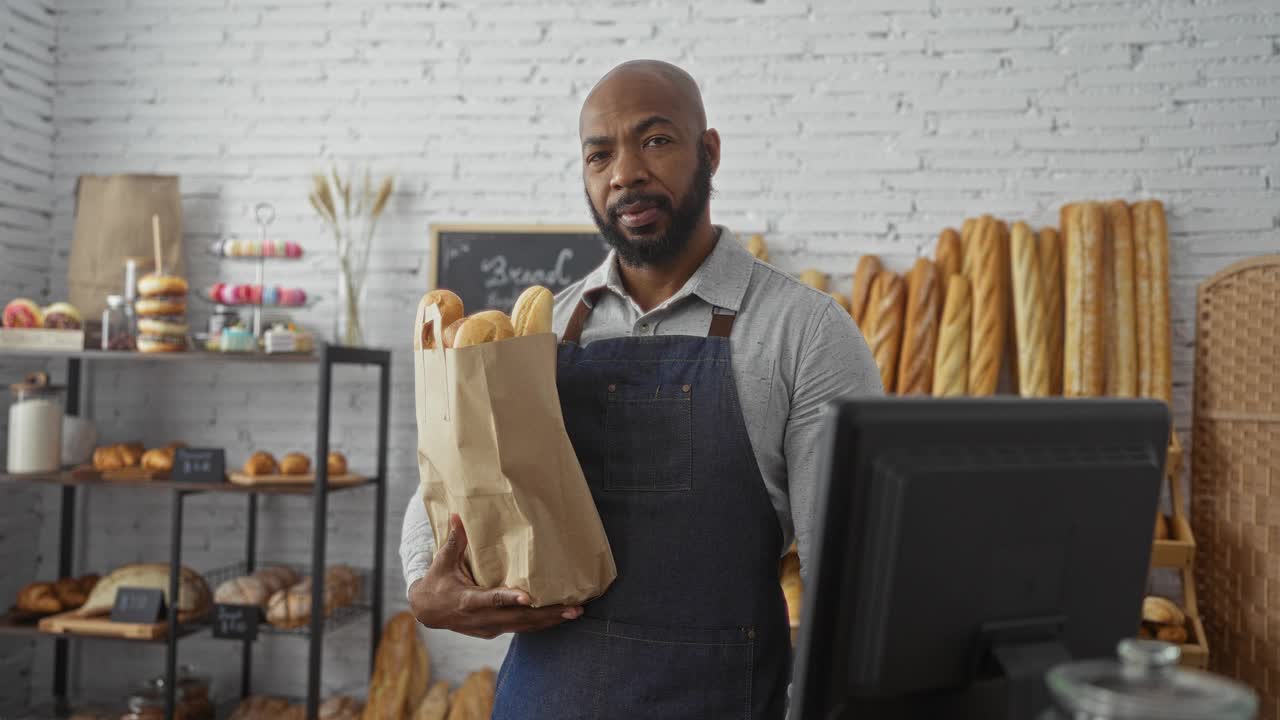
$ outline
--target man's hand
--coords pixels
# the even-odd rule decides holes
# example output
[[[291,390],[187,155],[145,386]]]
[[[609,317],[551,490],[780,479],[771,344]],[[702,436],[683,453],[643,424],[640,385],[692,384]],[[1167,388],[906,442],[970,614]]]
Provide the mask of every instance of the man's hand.
[[[467,537],[459,515],[450,516],[450,533],[444,545],[436,555],[427,574],[411,586],[409,593],[410,607],[418,621],[427,627],[445,629],[488,640],[507,632],[529,632],[546,629],[581,616],[584,610],[579,606],[552,606],[540,608],[529,607],[531,600],[525,592],[507,588],[483,590],[474,581],[464,562]]]

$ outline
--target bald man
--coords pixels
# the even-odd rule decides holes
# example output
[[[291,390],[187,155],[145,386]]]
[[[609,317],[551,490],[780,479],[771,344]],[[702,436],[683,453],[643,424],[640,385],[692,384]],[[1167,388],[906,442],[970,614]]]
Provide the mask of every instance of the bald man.
[[[455,517],[447,541],[432,561],[431,533],[419,495],[409,503],[401,549],[412,610],[423,624],[483,637],[516,632],[499,675],[494,718],[513,720],[584,718],[782,718],[790,669],[789,631],[778,575],[778,560],[796,537],[803,564],[816,514],[817,446],[822,408],[833,397],[882,394],[878,370],[851,318],[830,297],[751,257],[729,231],[710,222],[712,179],[720,165],[721,137],[707,123],[699,90],[690,75],[666,62],[640,61],[619,65],[598,82],[581,108],[579,131],[584,186],[590,212],[612,251],[602,266],[555,298],[555,330],[561,338],[557,382],[565,423],[610,541],[619,576],[604,595],[582,607],[532,608],[521,590],[477,588],[464,565],[465,530]]]

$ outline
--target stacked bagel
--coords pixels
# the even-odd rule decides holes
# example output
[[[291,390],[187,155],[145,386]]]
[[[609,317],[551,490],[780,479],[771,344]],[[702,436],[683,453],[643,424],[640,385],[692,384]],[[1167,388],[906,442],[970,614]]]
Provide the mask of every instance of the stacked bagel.
[[[139,299],[134,302],[138,328],[137,351],[146,353],[186,351],[187,347],[188,324],[186,319],[188,286],[186,280],[179,276],[159,274],[148,274],[138,281]]]

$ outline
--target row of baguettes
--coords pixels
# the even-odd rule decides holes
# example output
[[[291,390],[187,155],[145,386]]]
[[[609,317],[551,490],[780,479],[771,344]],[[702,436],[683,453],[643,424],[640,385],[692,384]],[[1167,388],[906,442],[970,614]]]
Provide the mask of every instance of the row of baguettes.
[[[982,396],[996,394],[1004,376],[1012,390],[1025,397],[1066,396],[1152,397],[1171,402],[1171,328],[1169,316],[1169,248],[1164,206],[1156,199],[1129,204],[1118,200],[1106,202],[1081,201],[1062,206],[1059,229],[1044,226],[1038,233],[1023,221],[1010,224],[989,215],[966,219],[959,231],[948,227],[940,233],[934,259],[918,258],[906,277],[884,268],[878,256],[862,256],[853,277],[851,311],[875,357],[887,393],[945,396]]]

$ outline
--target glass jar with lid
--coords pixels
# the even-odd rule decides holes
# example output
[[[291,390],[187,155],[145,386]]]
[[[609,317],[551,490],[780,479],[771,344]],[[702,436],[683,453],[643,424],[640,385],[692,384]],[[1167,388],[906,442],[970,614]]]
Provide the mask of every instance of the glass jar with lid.
[[[1055,707],[1042,715],[1040,720],[1252,720],[1257,716],[1258,702],[1256,693],[1241,684],[1206,672],[1178,667],[1180,648],[1157,640],[1123,640],[1118,647],[1119,660],[1096,660],[1067,663],[1053,668],[1046,676],[1046,682]]]
[[[148,686],[140,689],[130,694],[126,701],[126,712],[120,716],[120,720],[164,720],[166,716],[165,711],[166,700],[163,690]],[[174,720],[187,720],[180,704],[175,709]]]
[[[133,350],[133,337],[129,319],[126,311],[124,298],[119,295],[108,295],[107,300],[107,307],[103,310],[101,333],[103,350]]]
[[[7,471],[13,473],[53,472],[59,469],[61,454],[61,437],[64,409],[64,387],[50,385],[47,373],[39,372],[30,374],[22,382],[10,385],[11,403],[8,413],[8,435],[6,463]]]

